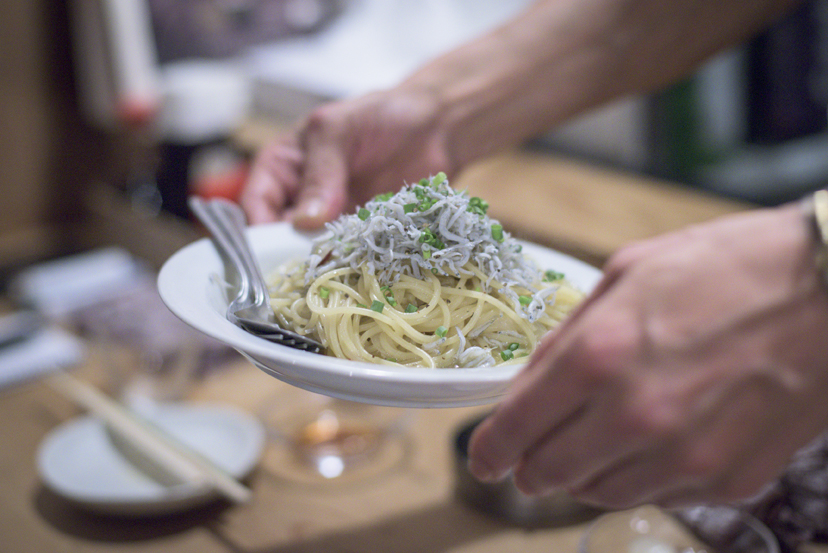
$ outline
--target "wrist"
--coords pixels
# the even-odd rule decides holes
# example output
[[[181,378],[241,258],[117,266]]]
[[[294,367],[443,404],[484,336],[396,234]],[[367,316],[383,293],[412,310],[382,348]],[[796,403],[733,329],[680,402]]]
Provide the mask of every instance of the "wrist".
[[[429,97],[433,103],[436,113],[434,134],[441,140],[454,167],[461,168],[472,162],[517,145],[541,133],[552,124],[545,121],[548,108],[527,93],[536,85],[530,81],[539,73],[526,65],[531,65],[528,56],[514,55],[514,49],[502,44],[504,37],[489,37],[486,41],[468,45],[451,56],[437,60],[401,84],[400,89]],[[546,88],[545,96],[549,96],[554,87]]]
[[[412,97],[419,97],[430,104],[432,111],[432,119],[429,140],[433,140],[433,147],[444,152],[449,167],[443,169],[451,174],[476,160],[491,154],[505,147],[496,133],[480,134],[479,127],[488,125],[488,119],[497,108],[495,97],[501,94],[495,78],[490,72],[480,67],[465,67],[462,59],[439,60],[413,75],[399,86],[398,90]]]

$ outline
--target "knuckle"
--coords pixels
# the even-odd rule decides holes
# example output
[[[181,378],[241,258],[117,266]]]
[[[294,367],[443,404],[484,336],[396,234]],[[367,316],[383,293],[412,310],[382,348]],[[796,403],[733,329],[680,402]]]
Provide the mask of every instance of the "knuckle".
[[[709,446],[709,444],[701,444],[694,447],[686,448],[676,465],[679,473],[683,479],[700,484],[711,482],[715,479],[715,475],[721,471],[725,461],[722,454],[715,448]]]
[[[604,264],[603,268],[603,272],[608,275],[620,273],[630,265],[632,260],[632,256],[629,252],[629,248],[625,247],[613,253]]]
[[[574,348],[572,361],[584,378],[593,383],[600,384],[617,380],[624,374],[624,368],[638,355],[640,342],[637,331],[634,326],[622,320],[604,322],[587,334],[580,337]]]
[[[302,142],[306,143],[313,137],[323,137],[335,134],[340,125],[339,107],[337,103],[323,105],[316,108],[307,115],[303,125],[301,133],[302,137]]]
[[[635,399],[631,400],[627,406],[621,412],[616,419],[616,430],[620,435],[653,441],[664,442],[671,439],[680,433],[682,427],[681,418],[677,411],[660,398],[643,397],[640,393]]]
[[[331,118],[332,108],[331,106],[326,104],[316,108],[308,114],[305,124],[306,129],[310,131],[318,130],[325,127]]]
[[[516,415],[512,415],[508,410],[498,410],[495,414],[487,418],[478,425],[472,435],[468,447],[469,456],[491,465],[505,463],[513,463],[518,452],[513,444],[522,443],[525,439],[523,435],[525,426]]]
[[[613,253],[604,265],[604,272],[608,274],[616,274],[626,270],[641,258],[640,247],[640,243],[633,243],[622,247]]]

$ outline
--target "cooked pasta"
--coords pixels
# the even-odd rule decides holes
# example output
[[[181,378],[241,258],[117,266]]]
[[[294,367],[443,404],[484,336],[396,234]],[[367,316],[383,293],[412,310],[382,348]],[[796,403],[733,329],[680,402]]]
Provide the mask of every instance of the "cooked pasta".
[[[557,326],[584,296],[558,272],[541,270],[521,252],[521,245],[485,214],[488,206],[482,199],[453,191],[443,173],[404,188],[399,193],[377,196],[354,214],[341,217],[327,226],[328,233],[316,240],[308,261],[293,261],[279,268],[270,278],[272,307],[280,324],[321,341],[330,355],[353,360],[430,368],[477,367],[512,362],[531,353],[544,333]]]

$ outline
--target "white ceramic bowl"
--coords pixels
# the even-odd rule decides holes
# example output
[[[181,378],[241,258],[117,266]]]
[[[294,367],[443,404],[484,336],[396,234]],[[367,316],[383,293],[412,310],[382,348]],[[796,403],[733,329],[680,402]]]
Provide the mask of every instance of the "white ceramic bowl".
[[[357,362],[301,351],[272,343],[257,337],[231,324],[225,317],[227,302],[220,283],[224,278],[224,264],[210,240],[205,237],[177,251],[164,265],[159,273],[158,284],[160,295],[171,311],[191,326],[231,346],[242,353],[257,367],[280,380],[307,390],[347,400],[399,407],[456,407],[494,403],[503,396],[511,379],[522,368],[520,364],[487,368],[425,369],[397,367]],[[280,264],[290,259],[306,257],[310,251],[311,237],[298,232],[285,222],[247,228],[247,237],[265,274],[271,272]],[[523,243],[525,252],[534,258],[541,267],[563,272],[574,285],[585,291],[591,290],[600,278],[600,270],[564,254],[529,243]]]

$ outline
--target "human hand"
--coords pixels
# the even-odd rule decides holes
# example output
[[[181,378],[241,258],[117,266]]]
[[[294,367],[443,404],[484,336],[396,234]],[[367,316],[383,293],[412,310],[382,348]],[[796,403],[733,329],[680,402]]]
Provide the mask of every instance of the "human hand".
[[[299,228],[314,229],[379,193],[398,190],[402,185],[441,171],[451,174],[455,169],[442,135],[437,101],[425,92],[416,92],[400,87],[390,91],[373,93],[357,99],[328,104],[316,110],[293,132],[276,140],[261,151],[254,162],[250,177],[239,201],[253,224],[279,220],[290,220]]]
[[[533,495],[564,487],[581,500],[613,508],[649,502],[672,506],[703,502],[726,502],[752,495],[777,476],[794,452],[826,429],[828,418],[828,293],[814,261],[816,249],[813,233],[797,205],[734,216],[634,245],[613,256],[597,289],[558,331],[544,341],[497,410],[478,427],[470,443],[470,470],[482,480],[495,479],[513,468],[516,486]]]

